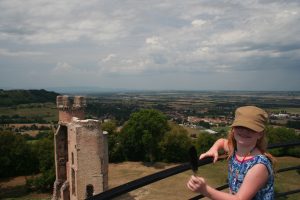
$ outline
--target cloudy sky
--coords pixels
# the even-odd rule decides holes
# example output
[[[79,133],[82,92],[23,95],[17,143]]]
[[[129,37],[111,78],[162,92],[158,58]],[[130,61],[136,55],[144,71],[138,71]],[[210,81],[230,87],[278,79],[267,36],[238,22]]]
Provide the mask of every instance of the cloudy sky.
[[[213,90],[300,90],[300,0],[285,1],[263,0],[248,1],[232,0],[129,0],[62,0],[58,1],[48,0],[0,0],[0,88],[23,88],[84,87],[90,86],[106,88],[147,89]]]

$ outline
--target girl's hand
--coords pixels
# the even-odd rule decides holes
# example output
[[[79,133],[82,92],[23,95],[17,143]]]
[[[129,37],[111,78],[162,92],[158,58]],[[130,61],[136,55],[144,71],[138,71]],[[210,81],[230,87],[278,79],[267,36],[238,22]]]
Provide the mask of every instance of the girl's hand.
[[[218,159],[219,154],[218,156],[218,150],[210,149],[210,150],[200,155],[199,159],[202,159],[206,157],[213,157],[213,163],[215,163]]]
[[[206,187],[206,183],[204,178],[192,175],[187,184],[187,186],[191,191],[195,192],[202,193],[202,192],[205,188]]]

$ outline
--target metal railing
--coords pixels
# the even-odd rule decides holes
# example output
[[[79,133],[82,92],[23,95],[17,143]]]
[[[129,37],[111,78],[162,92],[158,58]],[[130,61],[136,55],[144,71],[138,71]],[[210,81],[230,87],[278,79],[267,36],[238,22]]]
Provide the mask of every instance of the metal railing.
[[[96,195],[92,197],[87,198],[87,200],[109,200],[129,192],[150,184],[161,180],[166,178],[183,172],[191,169],[190,163],[185,163],[150,175],[149,175],[129,182],[119,186],[115,187]],[[294,142],[283,143],[279,143],[273,144],[268,146],[268,149],[271,149],[283,147],[289,147],[296,146],[300,145],[300,141],[292,141]],[[198,166],[201,166],[209,164],[213,162],[213,158],[205,158],[198,161]],[[284,196],[300,192],[300,188],[296,190],[294,190],[276,194],[276,197]],[[286,171],[300,169],[300,166],[291,167],[280,169],[276,172],[278,173]],[[228,184],[226,184],[216,188],[218,190],[222,190],[228,188]],[[199,199],[204,197],[201,195],[197,195],[189,200],[194,200]],[[221,158],[220,160],[225,158]]]

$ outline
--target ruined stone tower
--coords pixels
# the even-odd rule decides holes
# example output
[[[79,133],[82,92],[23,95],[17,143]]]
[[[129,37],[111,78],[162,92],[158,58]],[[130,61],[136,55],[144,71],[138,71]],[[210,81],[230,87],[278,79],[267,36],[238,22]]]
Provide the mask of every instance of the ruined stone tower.
[[[55,147],[55,156],[56,178],[54,185],[53,200],[82,200],[94,194],[100,193],[107,189],[108,185],[108,154],[107,137],[101,130],[99,121],[90,119],[84,120],[84,110],[86,106],[86,101],[84,97],[80,96],[75,96],[73,100],[67,96],[57,96],[57,106],[59,113],[59,125],[54,137]]]

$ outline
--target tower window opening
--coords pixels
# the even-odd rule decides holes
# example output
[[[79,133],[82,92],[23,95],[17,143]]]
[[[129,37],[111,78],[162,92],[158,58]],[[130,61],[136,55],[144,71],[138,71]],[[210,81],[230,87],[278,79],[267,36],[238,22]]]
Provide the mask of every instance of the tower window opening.
[[[75,176],[76,178],[75,173],[75,171],[72,167],[72,169],[71,172],[72,170],[71,174],[72,178],[71,176],[72,180],[72,193],[75,197],[76,195],[75,190],[76,192],[75,183]]]
[[[72,151],[71,155],[72,159],[72,164],[74,164],[74,153]]]
[[[86,198],[92,197],[94,192],[94,188],[92,184],[88,184],[86,187]]]

